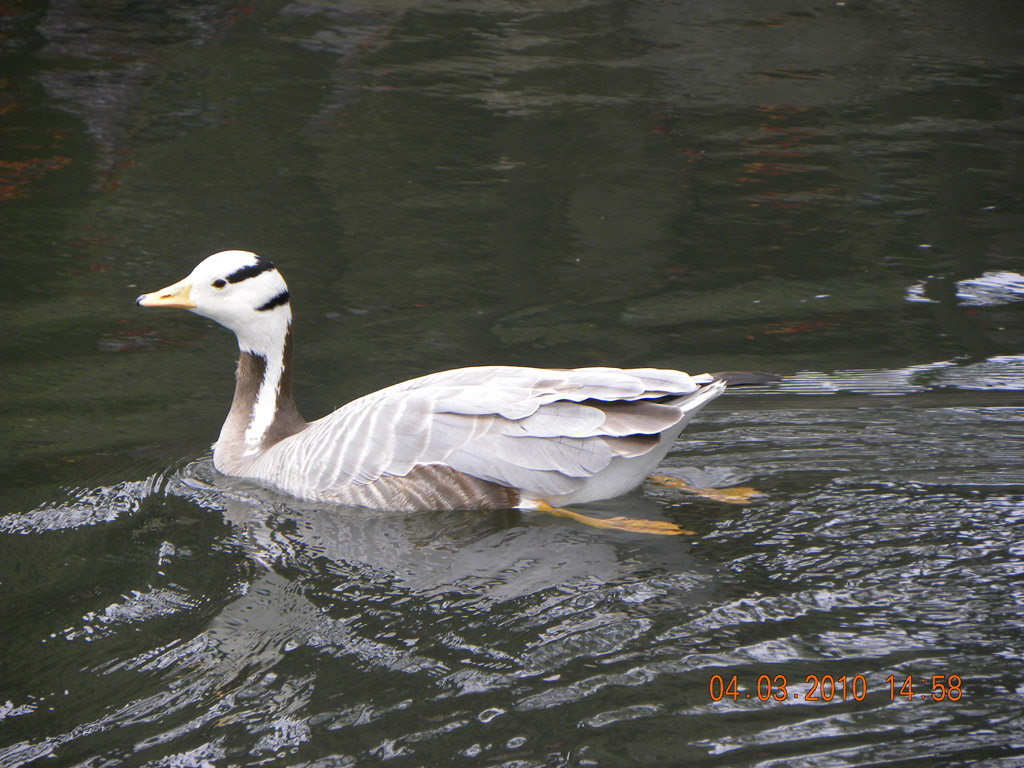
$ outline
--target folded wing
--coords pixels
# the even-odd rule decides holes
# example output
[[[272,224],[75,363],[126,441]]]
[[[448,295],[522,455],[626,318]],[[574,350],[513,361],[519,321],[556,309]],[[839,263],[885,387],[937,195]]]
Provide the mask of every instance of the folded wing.
[[[492,366],[447,371],[411,380],[356,400],[266,451],[267,471],[279,471],[282,476],[270,480],[295,494],[295,484],[302,484],[301,495],[314,499],[349,484],[366,485],[387,477],[403,477],[423,466],[442,465],[468,475],[539,496],[565,496],[605,469],[617,457],[641,457],[656,449],[663,433],[680,427],[691,413],[718,394],[722,387],[708,374],[694,376],[671,370],[591,368],[560,370]]]

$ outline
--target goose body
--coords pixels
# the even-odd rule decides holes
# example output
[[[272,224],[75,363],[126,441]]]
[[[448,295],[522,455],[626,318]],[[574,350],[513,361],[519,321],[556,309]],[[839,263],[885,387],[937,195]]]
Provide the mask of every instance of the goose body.
[[[302,499],[394,510],[499,509],[553,506],[612,498],[636,488],[667,454],[680,432],[695,414],[724,391],[726,383],[710,374],[690,375],[675,370],[594,368],[564,370],[501,366],[472,367],[433,373],[368,394],[311,423],[303,421],[292,395],[291,310],[287,285],[272,263],[245,251],[225,251],[206,258],[182,281],[136,299],[140,306],[180,307],[211,318],[236,333],[240,354],[234,400],[214,448],[214,466],[223,474],[260,480]]]

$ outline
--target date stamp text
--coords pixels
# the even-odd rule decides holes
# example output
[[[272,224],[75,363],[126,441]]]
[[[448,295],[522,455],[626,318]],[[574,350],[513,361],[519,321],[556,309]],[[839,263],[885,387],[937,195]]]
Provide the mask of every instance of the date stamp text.
[[[708,689],[711,700],[717,702],[727,698],[736,701],[743,699],[755,699],[763,702],[797,700],[812,702],[852,701],[864,701],[869,695],[867,678],[860,673],[851,677],[844,675],[807,675],[802,682],[789,680],[786,675],[759,675],[752,685],[743,685],[738,675],[726,676],[715,674],[710,677]],[[887,686],[880,695],[888,695],[888,701],[958,701],[964,696],[963,683],[959,675],[933,675],[923,677],[890,675],[885,681]]]

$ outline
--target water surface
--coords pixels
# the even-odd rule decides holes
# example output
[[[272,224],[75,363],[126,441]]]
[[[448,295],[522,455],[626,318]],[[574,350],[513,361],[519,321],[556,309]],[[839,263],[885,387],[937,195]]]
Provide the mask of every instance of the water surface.
[[[584,766],[1015,765],[1024,760],[1024,595],[1018,585],[1024,546],[1024,237],[1021,180],[1023,16],[1017,4],[745,2],[430,3],[196,0],[171,7],[55,0],[5,5],[0,43],[0,228],[3,234],[0,449],[0,765]],[[667,366],[691,371],[765,369],[783,375],[779,386],[727,393],[688,427],[664,470],[706,485],[753,484],[764,495],[742,508],[655,487],[584,511],[671,520],[695,534],[676,538],[615,534],[523,512],[399,515],[313,507],[213,471],[209,451],[231,395],[234,347],[228,333],[199,318],[135,309],[133,297],[182,277],[207,253],[246,247],[274,260],[288,279],[296,315],[297,402],[308,419],[380,386],[442,368],[480,364]]]

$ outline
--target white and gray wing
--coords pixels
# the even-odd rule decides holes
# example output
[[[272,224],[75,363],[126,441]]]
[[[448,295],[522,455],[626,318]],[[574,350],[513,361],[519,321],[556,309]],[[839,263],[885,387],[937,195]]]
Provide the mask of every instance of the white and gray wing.
[[[289,491],[301,482],[304,497],[317,497],[348,484],[367,485],[387,476],[402,477],[424,465],[442,465],[474,477],[541,496],[560,496],[573,492],[581,483],[607,467],[616,456],[643,456],[659,443],[657,436],[686,421],[689,400],[710,400],[699,395],[713,380],[710,375],[693,376],[670,370],[593,368],[556,370],[493,366],[447,371],[404,382],[352,402],[268,450],[266,459],[273,461],[280,476],[274,482]]]

